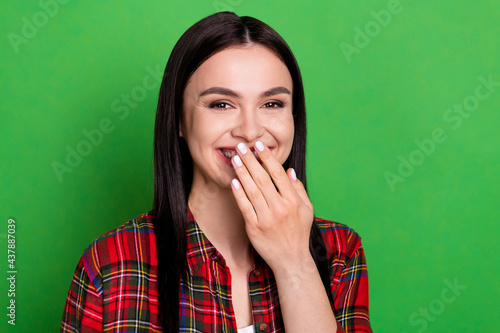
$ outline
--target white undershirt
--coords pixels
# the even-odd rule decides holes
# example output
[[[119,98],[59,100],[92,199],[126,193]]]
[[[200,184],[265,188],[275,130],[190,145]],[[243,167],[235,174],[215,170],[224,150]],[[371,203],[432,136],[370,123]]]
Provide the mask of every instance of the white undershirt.
[[[253,325],[243,328],[237,329],[238,333],[255,333],[255,331]]]

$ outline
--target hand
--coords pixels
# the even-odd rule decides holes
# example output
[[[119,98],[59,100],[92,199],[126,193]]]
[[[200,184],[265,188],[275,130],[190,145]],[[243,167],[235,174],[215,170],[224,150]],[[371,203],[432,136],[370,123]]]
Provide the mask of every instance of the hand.
[[[313,207],[301,182],[297,178],[293,169],[285,170],[269,149],[259,141],[254,145],[262,166],[250,150],[241,142],[237,147],[237,154],[233,157],[232,162],[238,179],[232,180],[232,188],[234,196],[245,221],[247,234],[253,246],[273,270],[290,267],[304,260],[311,260],[309,245],[310,230],[313,220]]]

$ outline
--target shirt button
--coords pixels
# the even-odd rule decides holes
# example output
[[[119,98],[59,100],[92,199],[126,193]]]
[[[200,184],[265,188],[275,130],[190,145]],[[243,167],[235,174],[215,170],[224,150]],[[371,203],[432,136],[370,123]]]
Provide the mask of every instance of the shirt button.
[[[267,331],[268,327],[268,325],[264,323],[261,323],[259,327],[260,330],[263,331]]]
[[[256,269],[256,270],[253,271],[253,276],[255,277],[259,277],[260,275],[260,271]],[[264,323],[263,325],[265,325]]]

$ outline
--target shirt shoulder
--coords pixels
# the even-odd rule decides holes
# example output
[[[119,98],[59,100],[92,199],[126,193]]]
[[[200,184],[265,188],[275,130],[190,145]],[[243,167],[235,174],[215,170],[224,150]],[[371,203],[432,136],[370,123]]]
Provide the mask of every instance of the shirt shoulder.
[[[151,213],[144,213],[105,233],[95,239],[84,251],[81,259],[89,277],[95,285],[101,291],[103,275],[109,275],[113,272],[127,267],[134,266],[138,264],[142,266],[146,265],[149,267],[157,265],[156,248],[156,242],[152,217]]]
[[[339,257],[347,259],[355,255],[356,252],[362,249],[361,238],[359,234],[352,228],[344,224],[320,218],[315,217],[315,222],[319,229],[326,247],[327,252],[329,258],[335,257]]]

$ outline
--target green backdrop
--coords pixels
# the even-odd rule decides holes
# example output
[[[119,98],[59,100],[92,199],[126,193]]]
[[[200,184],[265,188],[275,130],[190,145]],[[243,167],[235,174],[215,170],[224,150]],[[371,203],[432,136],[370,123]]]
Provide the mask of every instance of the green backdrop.
[[[58,330],[69,285],[78,260],[86,246],[99,235],[152,208],[152,137],[158,82],[174,43],[191,24],[215,11],[228,10],[262,19],[281,33],[293,49],[303,72],[308,114],[308,184],[316,215],[347,224],[362,235],[370,277],[370,311],[373,328],[378,332],[495,332],[499,325],[500,270],[498,261],[500,161],[498,132],[500,99],[499,1],[432,1],[428,0],[338,1],[271,1],[257,0],[185,1],[99,1],[44,0],[19,2],[2,2],[0,6],[1,132],[0,253],[1,332],[53,332]],[[11,270],[8,256],[9,232],[15,236],[15,296],[9,297]],[[15,299],[15,326],[8,324],[10,299]],[[9,219],[15,220],[15,228],[9,226]]]

